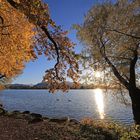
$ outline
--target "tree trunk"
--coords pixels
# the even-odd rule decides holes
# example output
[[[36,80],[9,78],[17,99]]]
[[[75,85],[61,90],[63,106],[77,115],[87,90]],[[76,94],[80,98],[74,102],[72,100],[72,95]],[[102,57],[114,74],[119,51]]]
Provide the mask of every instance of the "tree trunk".
[[[136,88],[131,88],[129,89],[129,93],[132,103],[132,109],[134,118],[135,124],[139,124],[140,126],[140,89]]]

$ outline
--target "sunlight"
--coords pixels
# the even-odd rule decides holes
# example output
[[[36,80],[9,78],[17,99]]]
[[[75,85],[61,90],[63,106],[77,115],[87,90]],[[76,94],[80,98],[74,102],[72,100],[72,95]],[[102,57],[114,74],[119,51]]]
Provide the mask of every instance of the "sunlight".
[[[101,76],[101,72],[99,71],[95,71],[95,76],[96,78],[100,78]]]
[[[103,93],[101,89],[95,89],[95,99],[97,106],[100,117],[100,119],[104,119],[104,106]]]

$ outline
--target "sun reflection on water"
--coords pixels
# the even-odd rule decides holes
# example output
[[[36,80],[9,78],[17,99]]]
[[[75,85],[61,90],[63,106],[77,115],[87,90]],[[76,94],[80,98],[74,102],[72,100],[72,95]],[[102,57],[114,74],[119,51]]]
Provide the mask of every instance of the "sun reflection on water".
[[[95,100],[97,107],[100,117],[100,119],[104,119],[104,100],[103,93],[101,89],[96,89],[94,90],[95,94]]]

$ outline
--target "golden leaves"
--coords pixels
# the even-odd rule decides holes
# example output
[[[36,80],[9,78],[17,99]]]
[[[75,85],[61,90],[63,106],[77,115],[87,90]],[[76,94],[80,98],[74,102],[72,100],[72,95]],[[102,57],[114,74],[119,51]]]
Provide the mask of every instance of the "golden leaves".
[[[13,8],[6,0],[2,0],[2,8],[0,8],[0,16],[2,16],[4,20],[4,24],[5,28],[0,31],[0,61],[2,62],[0,66],[0,74],[6,75],[6,77],[11,78],[21,73],[21,72],[24,67],[25,63],[31,60],[36,59],[38,55],[45,54],[48,60],[55,60],[57,61],[54,68],[47,70],[44,79],[50,86],[50,91],[53,92],[57,89],[61,89],[65,92],[68,88],[67,82],[67,76],[74,81],[74,85],[77,86],[78,74],[78,65],[74,56],[74,45],[67,36],[68,31],[63,31],[55,25],[55,22],[51,19],[49,14],[48,5],[44,3],[40,0],[15,0],[18,4],[17,9]],[[7,34],[3,36],[3,32]],[[51,30],[49,30],[51,25]],[[71,73],[69,72],[71,69]],[[12,14],[12,19],[11,17]]]
[[[137,12],[140,6],[138,2],[138,0],[131,2],[127,0],[122,0],[124,1],[117,1],[116,4],[110,3],[107,2],[99,5],[96,5],[90,9],[86,16],[83,24],[81,25],[76,25],[74,26],[77,31],[77,35],[79,40],[85,45],[85,48],[84,52],[85,52],[89,55],[92,60],[90,63],[92,64],[96,63],[100,65],[105,71],[109,72],[110,68],[108,64],[108,67],[105,62],[105,57],[108,57],[109,59],[112,63],[117,69],[121,76],[122,76],[126,79],[125,75],[129,76],[130,62],[134,57],[134,51],[139,43],[140,40],[133,37],[131,35],[140,37],[140,32],[139,19],[140,13],[138,12]],[[136,70],[137,74],[138,70]],[[136,62],[139,63],[139,61]],[[139,53],[139,48],[138,51]],[[103,56],[104,53],[104,57]]]
[[[17,11],[9,5],[7,4],[5,0],[2,0],[1,6],[0,9],[0,14],[2,17],[4,21],[3,25],[1,25],[0,29],[0,59],[1,63],[0,68],[0,74],[2,74],[6,75],[7,78],[15,77],[16,75],[20,74],[22,70],[24,67],[24,63],[29,61],[29,60],[33,59],[33,57],[31,53],[32,48],[31,46],[33,43],[33,36],[36,34],[33,31],[34,26],[28,22],[27,18],[21,13]],[[12,18],[11,16],[12,14]]]

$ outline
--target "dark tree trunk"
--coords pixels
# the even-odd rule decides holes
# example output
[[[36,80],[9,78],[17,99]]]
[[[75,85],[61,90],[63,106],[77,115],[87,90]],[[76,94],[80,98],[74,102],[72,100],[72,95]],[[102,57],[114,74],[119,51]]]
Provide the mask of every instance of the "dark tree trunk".
[[[140,89],[136,88],[131,88],[129,89],[129,93],[132,103],[132,109],[134,118],[135,124],[139,124],[140,126]]]

